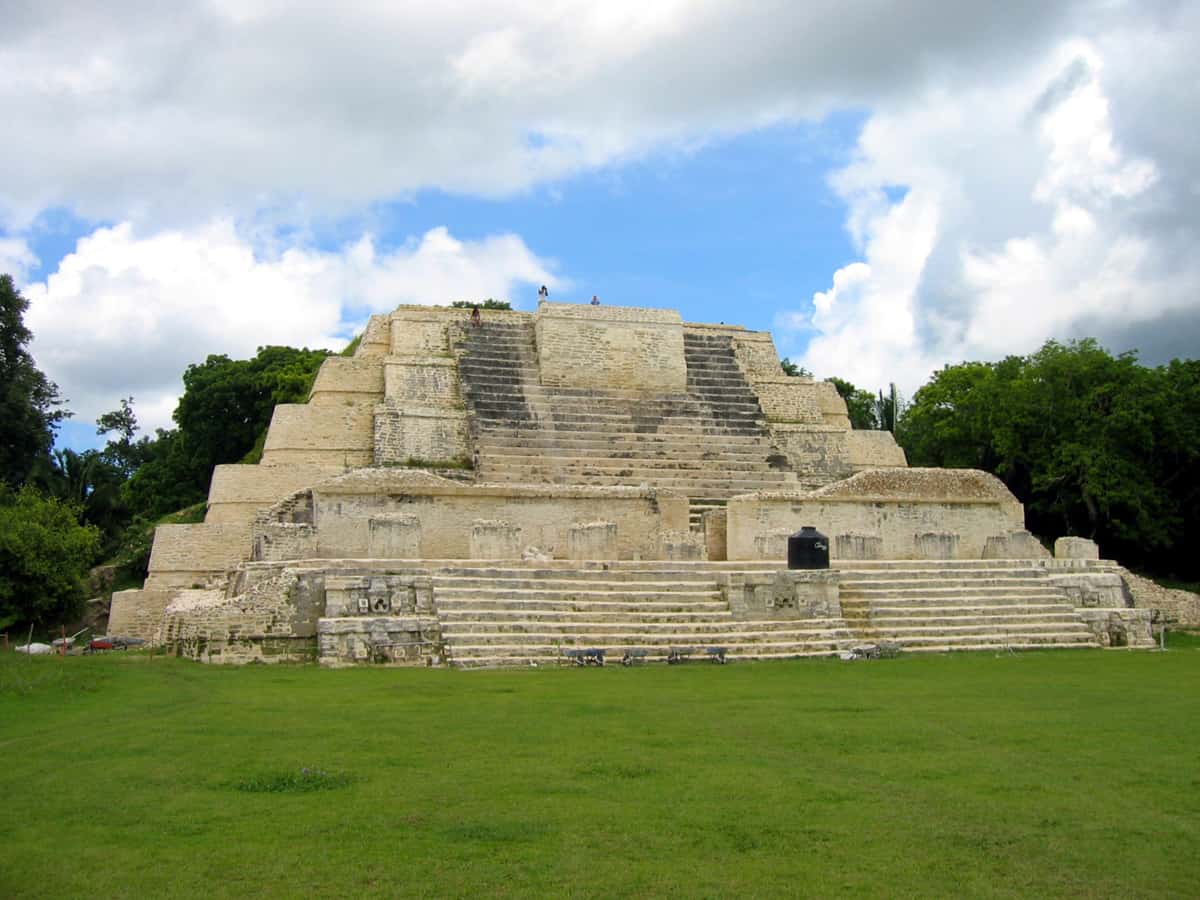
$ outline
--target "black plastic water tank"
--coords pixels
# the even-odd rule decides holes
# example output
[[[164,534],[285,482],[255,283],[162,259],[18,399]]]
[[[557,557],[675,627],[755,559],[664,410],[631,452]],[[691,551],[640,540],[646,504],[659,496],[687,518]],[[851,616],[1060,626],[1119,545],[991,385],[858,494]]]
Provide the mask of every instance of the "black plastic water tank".
[[[798,532],[788,537],[788,569],[829,569],[829,544],[826,536],[817,531],[815,527],[805,526]]]

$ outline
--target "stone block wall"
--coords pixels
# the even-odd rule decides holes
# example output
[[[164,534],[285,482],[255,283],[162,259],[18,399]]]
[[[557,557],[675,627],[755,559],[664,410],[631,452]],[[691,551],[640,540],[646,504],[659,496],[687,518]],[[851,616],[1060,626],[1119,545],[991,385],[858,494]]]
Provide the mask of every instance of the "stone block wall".
[[[853,432],[830,425],[768,422],[768,428],[772,442],[786,457],[790,466],[801,482],[812,488],[848,477],[854,473],[849,461],[848,446]]]
[[[309,524],[256,521],[252,527],[252,544],[251,559],[255,561],[279,561],[305,559],[315,555],[317,546],[315,526]]]
[[[731,560],[779,558],[771,541],[810,524],[832,539],[831,558],[839,552],[838,535],[854,535],[880,539],[882,558],[897,559],[932,558],[981,559],[988,538],[1023,528],[1023,508],[999,480],[986,473],[973,470],[899,469],[865,471],[828,487],[808,492],[761,492],[732,498],[728,505],[728,555]]]
[[[276,406],[266,439],[262,461],[262,465],[310,465],[350,467],[371,465],[374,453],[374,405],[348,401],[328,406],[316,405],[284,404]]]
[[[215,467],[209,493],[206,524],[250,524],[259,511],[269,507],[297,491],[343,472],[344,467],[306,464],[290,465],[220,465]]]
[[[376,407],[373,425],[373,459],[377,465],[405,465],[411,460],[442,463],[454,463],[471,459],[471,446],[467,414],[464,410],[451,410],[426,407],[416,408],[389,400]]]
[[[684,352],[682,319],[675,310],[541,303],[536,316],[535,325],[541,381],[544,385],[558,387],[635,390],[657,393],[680,393],[686,391],[687,373]]]
[[[235,567],[249,556],[251,548],[251,528],[241,523],[205,524],[161,525],[156,529],[145,588],[150,589],[203,586],[223,578],[225,572]]]
[[[775,572],[750,573],[746,572],[719,573],[716,581],[734,616],[744,619],[763,620],[828,618],[840,618],[842,614],[840,602],[839,573],[830,570],[814,571],[782,570]]]
[[[523,549],[521,528],[507,521],[477,519],[472,522],[469,547],[470,559],[519,559]]]
[[[902,468],[907,466],[907,460],[904,451],[896,442],[891,432],[872,430],[852,430],[845,433],[844,455],[850,469],[854,473],[876,468]]]
[[[159,644],[161,636],[160,628],[164,611],[177,592],[169,589],[149,590],[142,589],[113,592],[108,625],[108,634],[116,636],[129,636],[143,639],[151,644]]]
[[[162,630],[164,641],[174,647],[178,653],[201,661],[223,663],[310,661],[316,658],[316,628],[321,609],[311,585],[302,584],[296,570],[284,569],[280,574],[258,583],[244,593],[230,597],[220,590],[187,590],[178,592],[164,612]]]
[[[748,378],[756,376],[783,376],[782,368],[771,334],[764,331],[752,331],[736,325],[701,323],[684,323],[685,332],[700,335],[722,336],[729,337],[731,341],[731,347],[740,366]]]
[[[354,355],[354,359],[373,359],[383,357],[391,351],[390,320],[389,315],[373,315],[369,319],[358,347]]]
[[[317,405],[335,405],[349,400],[360,402],[375,402],[382,398],[384,390],[383,372],[378,358],[356,356],[351,358],[334,356],[326,359],[319,370],[309,397],[309,403]]]
[[[568,556],[568,536],[571,526],[596,520],[597,516],[616,525],[619,559],[653,559],[657,557],[659,536],[663,530],[688,530],[688,500],[680,495],[646,488],[461,484],[418,472],[401,469],[374,469],[348,473],[314,489],[315,519],[318,525],[318,554],[322,557],[364,558],[369,552],[369,520],[395,514],[417,516],[421,525],[421,558],[472,558],[471,523],[477,519],[507,522],[520,529],[523,545],[554,549],[556,559]]]
[[[810,378],[792,377],[779,375],[755,375],[749,379],[768,422],[801,423],[811,425],[830,425],[840,428],[840,421],[826,422],[822,392],[819,384]],[[846,417],[844,404],[841,409],[840,417]],[[849,430],[848,418],[845,427],[839,430]],[[833,419],[840,419],[835,413]]]
[[[618,558],[617,526],[614,522],[597,521],[573,524],[568,529],[567,558],[574,560],[614,560]]]
[[[387,398],[420,407],[463,407],[456,361],[449,356],[393,356],[386,359],[383,366],[383,380]]]

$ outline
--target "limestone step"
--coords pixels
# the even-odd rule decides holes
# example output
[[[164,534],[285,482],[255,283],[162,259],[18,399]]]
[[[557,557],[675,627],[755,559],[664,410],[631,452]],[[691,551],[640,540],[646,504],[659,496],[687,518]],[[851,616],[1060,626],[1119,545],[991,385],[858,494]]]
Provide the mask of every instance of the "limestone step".
[[[1025,629],[1009,629],[981,630],[977,632],[958,632],[948,629],[943,631],[923,633],[896,633],[892,631],[879,631],[871,640],[881,639],[897,643],[907,650],[927,649],[976,649],[996,647],[1030,648],[1050,646],[1097,646],[1090,631],[1082,633],[1071,631],[1040,631]]]
[[[601,622],[638,627],[657,624],[686,625],[730,622],[731,614],[725,604],[658,604],[652,609],[645,605],[614,602],[575,603],[568,601],[534,601],[518,606],[509,603],[464,601],[436,604],[443,626],[462,626],[480,623],[498,627],[510,623],[541,622],[569,625],[574,622]]]
[[[449,600],[460,599],[476,602],[490,598],[517,604],[538,600],[586,602],[591,601],[602,601],[613,596],[614,592],[603,585],[597,585],[590,589],[578,588],[494,588],[472,587],[450,588],[435,584],[436,602],[444,606]],[[720,601],[720,594],[716,591],[646,590],[642,589],[630,590],[626,588],[620,591],[620,597],[627,602],[646,603],[696,601]]]
[[[671,461],[626,459],[616,460],[610,465],[572,463],[551,458],[536,462],[513,462],[505,459],[481,455],[477,461],[479,470],[486,473],[502,472],[514,476],[532,476],[536,481],[551,477],[590,480],[616,479],[620,483],[627,484],[674,479],[691,484],[704,481],[711,481],[723,484],[728,481],[745,481],[775,485],[796,482],[795,473],[778,471],[765,464],[727,463],[721,460],[707,461],[700,465],[681,465]]]
[[[1048,627],[1061,628],[1067,631],[1076,631],[1080,628],[1085,628],[1074,611],[1037,611],[1026,610],[1004,615],[989,614],[928,616],[870,616],[869,627],[894,633],[915,632],[923,630],[935,630],[939,633],[948,629],[976,628],[986,630],[999,628]]]
[[[645,649],[649,651],[642,661],[664,661],[673,646],[681,646],[691,651],[690,659],[697,662],[706,660],[705,647],[720,646],[726,649],[727,659],[748,658],[780,658],[811,655],[829,655],[837,652],[848,643],[853,643],[852,637],[835,634],[825,637],[808,637],[795,640],[737,642],[733,641],[705,644],[645,644],[632,635],[626,640],[568,645],[550,642],[520,642],[509,644],[456,644],[449,647],[452,663],[462,664],[471,659],[478,661],[489,659],[518,660],[502,664],[526,665],[527,661],[560,660],[567,665],[572,663],[565,655],[564,650],[597,648],[606,651],[606,665],[618,664],[626,649]]]
[[[731,497],[753,492],[778,490],[790,486],[791,482],[773,478],[719,480],[713,478],[695,479],[644,476],[637,479],[613,476],[580,476],[576,477],[557,475],[551,472],[538,473],[526,471],[513,472],[502,470],[489,469],[480,471],[480,480],[493,483],[512,484],[540,484],[611,487],[616,486],[646,486],[685,495],[697,493],[707,496],[718,496]]]
[[[849,588],[843,581],[840,586],[842,598],[857,600],[901,600],[907,598],[935,601],[941,598],[955,599],[983,595],[991,595],[997,592],[1010,593],[1019,592],[1023,595],[1062,596],[1062,591],[1049,582],[1033,580],[1033,578],[1013,578],[1009,581],[1002,578],[980,578],[979,582],[973,582],[968,578],[948,578],[946,584],[932,580],[918,584],[903,582],[893,587],[878,584],[869,588],[855,586]]]
[[[561,666],[574,666],[575,662],[561,655],[549,651],[543,655],[474,656],[461,659],[451,659],[450,664],[456,668],[473,669],[507,668],[556,665]],[[773,661],[833,656],[839,651],[837,647],[811,648],[807,644],[795,646],[782,652],[751,651],[733,647],[727,654],[727,660],[733,662]],[[651,653],[638,660],[638,664],[658,664],[667,662],[666,653]],[[699,648],[687,664],[713,664],[703,653],[703,648]],[[620,653],[610,652],[606,666],[620,666]]]
[[[478,438],[480,453],[495,457],[508,456],[529,456],[531,461],[548,458],[587,459],[671,459],[709,461],[727,459],[731,461],[757,462],[776,457],[776,450],[765,443],[707,446],[699,445],[693,441],[661,440],[640,440],[632,442],[557,440],[538,437],[522,442],[505,437],[502,442],[494,439],[490,430],[482,430]]]
[[[545,619],[511,620],[443,621],[443,635],[451,635],[455,640],[473,642],[477,635],[490,641],[504,639],[511,641],[518,635],[523,639],[561,639],[563,635],[592,639],[597,635],[623,636],[630,634],[641,635],[653,643],[668,640],[677,643],[711,641],[717,638],[741,641],[782,634],[788,635],[805,634],[820,636],[826,634],[827,626],[822,624],[797,627],[797,621],[748,622],[724,620],[708,622],[694,622],[650,621],[633,623],[612,618],[601,620],[553,620]]]
[[[571,648],[595,646],[620,647],[670,648],[676,646],[710,646],[715,645],[766,646],[814,641],[824,643],[835,641],[826,630],[820,628],[803,631],[731,631],[702,633],[686,631],[664,631],[656,633],[618,631],[601,629],[568,633],[549,631],[538,631],[491,634],[465,632],[448,639],[456,656],[475,649],[503,647],[507,650],[522,647],[550,645]]]
[[[512,403],[503,405],[476,401],[472,405],[480,419],[504,421],[512,416],[532,413],[540,428],[551,428],[555,431],[598,431],[643,433],[649,431],[682,431],[687,433],[719,434],[728,431],[740,434],[759,434],[763,417],[755,413],[712,416],[695,413],[680,415],[647,415],[611,414],[598,410],[593,414],[583,413],[565,413],[560,410],[548,413],[525,404]]]
[[[482,464],[499,463],[514,465],[543,466],[550,462],[557,466],[572,469],[620,469],[635,465],[640,468],[706,471],[715,464],[725,471],[741,470],[748,471],[772,470],[765,454],[727,458],[711,452],[706,457],[703,452],[693,452],[686,456],[660,455],[635,456],[633,451],[622,451],[625,456],[603,455],[560,455],[543,452],[540,448],[537,452],[524,452],[530,448],[497,448],[485,446],[479,450],[479,458]]]
[[[694,414],[710,411],[755,413],[761,416],[763,411],[752,395],[727,393],[701,397],[693,393],[635,398],[594,393],[586,395],[567,394],[517,381],[497,380],[495,384],[467,383],[464,387],[462,396],[476,402],[485,402],[501,405],[507,402],[541,402],[562,413],[577,413],[591,410],[613,414],[635,415]]]
[[[558,433],[548,432],[536,427],[491,425],[481,429],[481,436],[494,446],[556,446],[566,448],[608,447],[615,450],[659,446],[667,449],[679,445],[697,446],[694,442],[697,429],[654,433],[638,432],[615,433],[601,430],[593,431],[580,430]],[[705,449],[744,448],[756,450],[771,446],[765,437],[755,435],[725,434],[721,435],[708,435],[704,445]]]
[[[634,589],[655,594],[665,594],[675,592],[694,593],[698,590],[708,593],[716,592],[716,584],[712,572],[680,572],[668,576],[657,571],[598,571],[586,574],[555,569],[541,570],[499,569],[469,569],[450,575],[439,574],[433,577],[433,587],[442,590],[474,588],[520,590],[529,589],[556,590],[574,590],[591,587],[607,590],[627,590]]]
[[[917,560],[896,559],[892,560],[846,560],[838,562],[837,567],[847,573],[874,573],[878,572],[899,573],[939,573],[948,570],[1007,569],[1027,569],[1032,571],[1039,568],[1034,561],[1015,559],[993,559]]]
[[[707,422],[694,418],[684,418],[671,421],[648,420],[644,422],[598,418],[594,420],[574,419],[559,420],[552,417],[536,415],[537,410],[532,410],[535,414],[534,421],[506,423],[507,415],[494,422],[488,421],[480,423],[490,430],[511,432],[515,436],[526,438],[552,431],[567,439],[582,440],[618,440],[653,435],[669,438],[676,437],[708,442],[716,440],[739,440],[744,443],[767,441],[766,436],[754,425],[735,422]]]

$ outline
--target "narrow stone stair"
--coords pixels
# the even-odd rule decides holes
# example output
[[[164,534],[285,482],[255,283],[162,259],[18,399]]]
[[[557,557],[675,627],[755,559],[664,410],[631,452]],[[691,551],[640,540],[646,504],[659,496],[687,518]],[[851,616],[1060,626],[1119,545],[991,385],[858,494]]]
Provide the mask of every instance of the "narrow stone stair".
[[[934,652],[956,650],[1030,649],[1099,646],[1063,592],[1034,561],[1006,560],[958,561],[844,561],[836,564],[841,571],[840,593],[843,615],[852,631],[864,640],[893,642],[912,652]]]

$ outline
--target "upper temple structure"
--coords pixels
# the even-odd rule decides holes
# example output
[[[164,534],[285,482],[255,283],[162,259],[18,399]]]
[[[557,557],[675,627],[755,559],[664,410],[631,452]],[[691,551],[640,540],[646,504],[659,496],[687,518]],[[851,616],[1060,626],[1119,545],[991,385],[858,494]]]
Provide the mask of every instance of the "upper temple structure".
[[[525,665],[614,655],[637,661],[696,655],[760,659],[839,653],[865,641],[889,641],[910,650],[1149,644],[1149,610],[1134,608],[1122,569],[1097,557],[1092,542],[1063,538],[1053,558],[1024,528],[1022,507],[998,479],[978,470],[911,469],[889,432],[852,430],[844,403],[832,384],[783,374],[771,335],[734,326],[686,323],[673,310],[542,302],[535,313],[487,310],[476,324],[467,310],[408,305],[371,319],[354,356],[327,358],[305,404],[276,406],[260,464],[217,466],[203,524],[159,526],[144,589],[114,593],[109,632],[134,635],[203,661],[317,660],[326,666],[371,663],[472,666]],[[810,525],[828,537],[831,568],[795,571],[786,567],[788,535]]]

